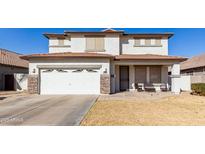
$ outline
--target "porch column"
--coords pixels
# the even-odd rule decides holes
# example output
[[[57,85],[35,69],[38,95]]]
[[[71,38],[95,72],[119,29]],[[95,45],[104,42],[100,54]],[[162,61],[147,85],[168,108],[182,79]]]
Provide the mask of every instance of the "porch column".
[[[169,90],[168,77],[168,66],[162,66],[161,71],[161,82],[165,84],[166,84],[166,85]]]
[[[129,90],[135,90],[135,67],[132,65],[130,65],[129,68]]]
[[[171,67],[171,91],[176,94],[180,94],[180,64],[173,64]]]
[[[120,86],[120,82],[119,75],[120,77],[119,69],[119,65],[115,65],[115,92],[119,92],[120,91],[120,87],[119,84]]]
[[[111,82],[110,80],[111,84],[111,93],[115,93],[115,66],[113,62],[111,62],[110,67],[110,74],[111,80],[110,78]]]
[[[146,68],[146,82],[149,83],[150,83],[150,67],[148,65]]]

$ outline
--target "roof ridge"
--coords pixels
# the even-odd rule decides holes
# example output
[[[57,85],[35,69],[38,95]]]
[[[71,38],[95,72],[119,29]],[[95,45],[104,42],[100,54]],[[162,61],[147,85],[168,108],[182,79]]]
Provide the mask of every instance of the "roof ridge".
[[[1,48],[0,47],[0,51],[8,52],[13,53],[19,55],[23,55],[23,54],[13,51],[7,49]]]
[[[181,63],[181,70],[184,70],[194,68],[201,67],[205,66],[205,53],[203,53],[192,57],[185,61]]]

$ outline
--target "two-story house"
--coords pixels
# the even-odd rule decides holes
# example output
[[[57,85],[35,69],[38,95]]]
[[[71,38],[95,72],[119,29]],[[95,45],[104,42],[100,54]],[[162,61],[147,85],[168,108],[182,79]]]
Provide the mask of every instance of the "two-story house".
[[[78,32],[66,31],[62,34],[53,34],[47,33],[43,35],[48,38],[49,44],[49,53],[45,54],[35,54],[23,56],[22,58],[29,60],[29,70],[28,89],[30,93],[49,94],[108,94],[126,90],[134,90],[141,87],[144,90],[143,86],[148,85],[156,90],[160,90],[160,85],[168,85],[168,67],[171,66],[172,70],[172,79],[171,90],[176,93],[179,93],[180,89],[177,84],[178,78],[180,74],[180,67],[179,63],[187,59],[176,56],[168,56],[168,39],[174,35],[171,33],[164,33],[144,34],[140,33],[132,34],[128,34],[123,31],[119,31],[111,29],[107,29],[99,32]]]

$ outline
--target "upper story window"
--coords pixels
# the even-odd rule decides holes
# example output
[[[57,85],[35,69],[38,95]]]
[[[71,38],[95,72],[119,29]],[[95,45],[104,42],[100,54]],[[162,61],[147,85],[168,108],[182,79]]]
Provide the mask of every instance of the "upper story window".
[[[151,43],[151,39],[145,39],[145,46],[151,46],[152,44]]]
[[[161,41],[161,39],[159,38],[142,38],[144,39],[140,38],[134,38],[134,46],[137,47],[158,47],[162,46]]]
[[[64,38],[53,38],[49,40],[49,47],[61,48],[62,47],[71,47],[71,41],[70,37],[66,37]]]
[[[86,51],[105,51],[104,46],[104,36],[96,36],[98,37],[94,36],[86,36]]]
[[[141,39],[135,39],[134,44],[136,46],[140,46],[141,44]]]
[[[64,39],[59,39],[58,42],[59,47],[60,46],[64,46]]]
[[[162,44],[161,43],[161,39],[155,39],[155,45],[157,46],[161,46]]]

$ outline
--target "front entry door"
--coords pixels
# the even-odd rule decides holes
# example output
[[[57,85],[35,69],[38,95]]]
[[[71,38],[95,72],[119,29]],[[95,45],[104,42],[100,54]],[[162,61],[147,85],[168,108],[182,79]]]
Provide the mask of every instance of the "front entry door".
[[[129,66],[120,66],[120,91],[124,91],[129,89]]]
[[[4,78],[5,82],[4,81],[5,85],[5,86],[4,90],[8,90],[6,91],[10,90],[14,90],[14,75],[10,74],[12,75],[8,74],[10,75],[6,75],[4,76],[5,80]]]

